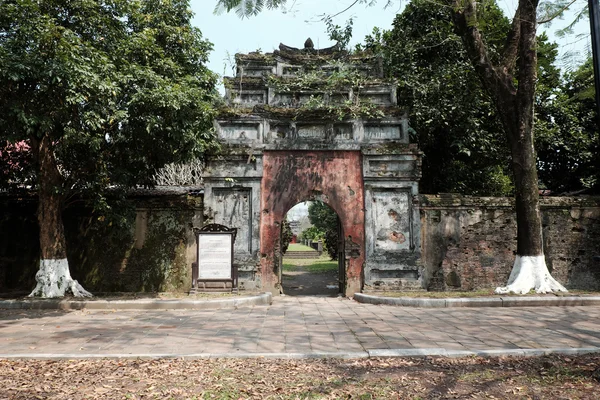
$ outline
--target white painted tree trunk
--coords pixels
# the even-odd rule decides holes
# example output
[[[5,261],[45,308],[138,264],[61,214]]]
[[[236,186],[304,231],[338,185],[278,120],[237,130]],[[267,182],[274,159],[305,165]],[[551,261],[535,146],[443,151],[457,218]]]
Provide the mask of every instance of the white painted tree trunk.
[[[500,294],[514,293],[519,294],[524,294],[529,293],[532,289],[539,293],[546,293],[558,291],[567,292],[567,289],[552,277],[548,269],[543,255],[535,256],[521,256],[517,255],[515,261],[514,265],[509,278],[507,286],[496,288],[495,293]]]
[[[35,288],[28,297],[36,297],[49,298],[64,297],[66,293],[70,293],[76,297],[92,297],[93,295],[87,291],[75,280],[70,275],[68,260],[66,259],[58,259],[40,260],[40,266],[39,270],[36,274],[36,278],[37,284]]]

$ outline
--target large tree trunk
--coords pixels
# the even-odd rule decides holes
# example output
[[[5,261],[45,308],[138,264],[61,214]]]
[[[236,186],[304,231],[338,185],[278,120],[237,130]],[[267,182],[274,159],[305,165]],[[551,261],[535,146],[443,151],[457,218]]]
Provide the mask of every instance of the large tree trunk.
[[[533,289],[540,293],[557,291],[567,290],[551,276],[546,265],[543,250],[542,231],[539,204],[539,195],[535,153],[533,141],[534,101],[537,67],[536,20],[537,0],[520,0],[500,63],[494,65],[489,57],[485,43],[477,27],[477,3],[473,0],[465,2],[454,0],[453,20],[457,31],[461,38],[485,89],[490,95],[494,102],[503,124],[511,150],[513,175],[514,175],[517,224],[517,255],[507,286],[497,288],[496,293],[505,293],[512,292],[524,294]],[[516,71],[518,87],[514,86],[515,77],[512,71]]]
[[[506,287],[497,287],[495,292],[501,294],[513,292],[520,294],[525,294],[533,290],[539,293],[544,293],[556,291],[566,291],[566,289],[552,277],[546,265],[543,250],[543,243],[539,199],[538,181],[534,148],[533,143],[533,131],[527,122],[527,115],[520,117],[520,123],[518,127],[513,127],[512,133],[508,135],[512,158],[512,166],[515,183],[515,201],[517,221],[517,255]],[[519,109],[512,112],[518,113]]]
[[[38,194],[39,198],[37,215],[39,224],[40,242],[40,268],[36,275],[37,285],[29,296],[36,296],[49,298],[62,297],[68,292],[76,296],[92,296],[75,280],[71,278],[66,253],[66,243],[62,218],[62,196],[59,189],[62,179],[57,167],[50,138],[45,134],[42,139],[33,141],[34,152],[38,163]]]

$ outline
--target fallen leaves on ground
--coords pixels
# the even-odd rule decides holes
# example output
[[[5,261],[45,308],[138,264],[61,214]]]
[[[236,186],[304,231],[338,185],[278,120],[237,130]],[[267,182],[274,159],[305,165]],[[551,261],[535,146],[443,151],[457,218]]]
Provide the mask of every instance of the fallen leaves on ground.
[[[151,360],[147,359],[127,360],[0,360],[0,398],[17,399],[253,399],[517,399],[597,399],[600,392],[600,383],[594,378],[600,364],[600,354],[577,356],[511,357],[489,358],[472,357],[462,358],[390,358],[343,360],[336,359],[292,360],[270,359],[209,359],[193,360],[171,359]]]

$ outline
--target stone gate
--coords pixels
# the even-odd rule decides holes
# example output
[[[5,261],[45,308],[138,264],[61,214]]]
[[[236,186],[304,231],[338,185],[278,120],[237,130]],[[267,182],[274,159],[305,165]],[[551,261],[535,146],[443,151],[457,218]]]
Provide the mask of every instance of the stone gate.
[[[365,288],[421,288],[419,203],[417,197],[422,155],[414,144],[410,144],[407,117],[397,106],[396,85],[384,79],[378,59],[370,54],[349,54],[336,48],[314,49],[308,39],[303,50],[283,45],[272,53],[236,54],[237,73],[235,77],[225,78],[228,106],[223,108],[214,124],[223,147],[222,156],[209,162],[205,183],[205,209],[210,221],[239,229],[234,250],[241,288],[279,292],[281,285],[279,272],[281,224],[290,208],[302,201],[320,200],[329,205],[340,217],[344,242],[340,247],[343,264],[343,293],[348,296]]]

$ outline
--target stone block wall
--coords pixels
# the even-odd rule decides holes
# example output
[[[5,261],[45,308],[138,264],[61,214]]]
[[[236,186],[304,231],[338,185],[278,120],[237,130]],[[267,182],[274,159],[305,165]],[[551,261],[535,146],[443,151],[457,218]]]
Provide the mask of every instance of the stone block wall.
[[[489,198],[454,195],[421,195],[422,261],[424,268],[424,283],[428,290],[472,290],[506,285],[516,254],[516,218],[513,198]],[[600,197],[541,197],[541,206],[546,262],[553,276],[569,289],[600,290],[600,261],[593,257],[600,256]]]
[[[196,246],[192,226],[201,227],[205,221],[202,196],[189,196],[186,191],[180,192],[151,191],[129,198],[130,211],[124,214],[122,224],[110,225],[83,207],[70,207],[64,214],[71,275],[92,292],[150,292],[162,291],[187,292],[191,287],[191,264],[196,258]],[[488,198],[453,195],[420,195],[414,200],[420,202],[421,256],[422,283],[428,290],[472,290],[505,285],[513,264],[516,250],[516,221],[512,198]],[[544,243],[547,264],[554,276],[569,289],[600,290],[600,208],[600,197],[542,197],[541,203]],[[34,286],[34,277],[38,267],[39,248],[35,197],[0,196],[0,293],[28,293]]]
[[[203,220],[202,198],[190,196],[185,192],[153,191],[132,196],[123,207],[119,223],[111,223],[100,215],[95,215],[88,209],[81,207],[70,207],[63,214],[71,274],[76,279],[90,292],[187,292],[191,287],[191,263],[196,260],[196,246],[192,226],[202,226]],[[17,197],[3,194],[0,198],[0,207],[3,211],[0,217],[0,293],[26,293],[34,288],[39,259],[39,241],[36,214],[37,201],[35,197]]]

